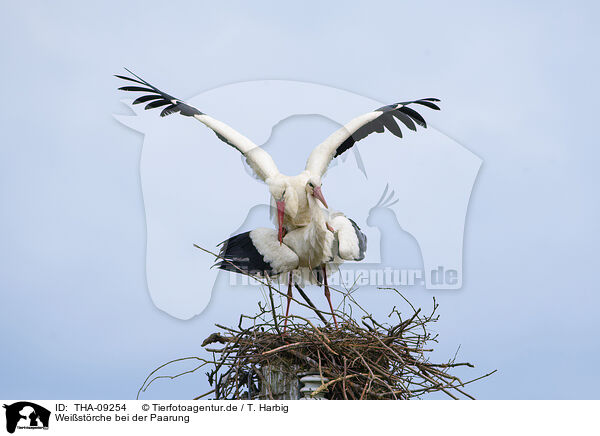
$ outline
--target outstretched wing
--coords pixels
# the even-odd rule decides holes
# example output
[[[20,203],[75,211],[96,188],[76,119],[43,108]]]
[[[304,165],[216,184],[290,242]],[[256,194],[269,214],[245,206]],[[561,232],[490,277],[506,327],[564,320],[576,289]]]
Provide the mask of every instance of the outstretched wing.
[[[355,118],[335,132],[313,150],[308,159],[305,169],[313,174],[322,176],[326,171],[331,161],[349,149],[356,143],[374,132],[383,133],[386,129],[396,136],[402,139],[402,131],[396,120],[398,120],[410,130],[416,131],[416,124],[426,129],[427,125],[423,117],[408,105],[421,105],[436,110],[440,109],[435,103],[441,100],[434,98],[426,98],[418,100],[394,104],[385,106]]]
[[[235,148],[244,155],[249,165],[263,181],[279,174],[277,167],[269,154],[246,137],[224,123],[203,113],[187,103],[160,90],[126,68],[133,77],[129,77],[121,75],[114,75],[124,80],[136,83],[137,85],[120,87],[119,89],[124,91],[143,92],[144,94],[136,99],[132,104],[147,103],[144,109],[148,110],[165,106],[160,113],[161,117],[175,113],[179,113],[184,116],[194,117],[212,130],[220,140]]]

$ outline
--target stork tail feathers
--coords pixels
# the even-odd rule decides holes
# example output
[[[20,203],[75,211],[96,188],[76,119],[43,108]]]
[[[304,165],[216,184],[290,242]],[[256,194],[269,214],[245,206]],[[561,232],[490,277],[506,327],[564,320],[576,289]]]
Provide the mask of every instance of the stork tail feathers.
[[[219,256],[222,259],[213,266],[226,271],[256,275],[264,275],[272,272],[271,266],[265,262],[263,257],[256,248],[250,236],[250,232],[246,232],[241,234],[233,236],[222,243]]]
[[[263,276],[268,275],[272,276],[297,269],[299,260],[297,255],[285,244],[281,244],[278,240],[278,233],[275,229],[263,228],[258,228],[252,231],[233,236],[222,244],[219,256],[222,260],[214,264],[220,269],[240,273]]]

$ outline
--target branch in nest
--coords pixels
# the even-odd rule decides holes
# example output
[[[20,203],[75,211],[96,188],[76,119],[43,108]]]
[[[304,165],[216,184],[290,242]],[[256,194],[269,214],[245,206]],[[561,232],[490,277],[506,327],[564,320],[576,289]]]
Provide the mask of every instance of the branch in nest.
[[[239,386],[258,384],[264,386],[267,381],[259,371],[276,367],[278,372],[287,370],[292,378],[300,372],[317,372],[330,380],[320,386],[313,395],[328,391],[327,396],[332,399],[408,399],[439,391],[455,399],[461,397],[474,398],[464,390],[464,386],[474,381],[488,376],[492,373],[464,382],[450,371],[458,367],[474,367],[470,363],[451,360],[447,362],[431,362],[427,354],[434,349],[425,345],[438,339],[429,333],[429,325],[439,319],[436,313],[438,306],[435,300],[431,313],[425,315],[409,303],[409,312],[403,317],[397,307],[393,309],[388,318],[398,321],[392,324],[377,320],[369,313],[358,321],[340,312],[340,329],[334,329],[329,325],[318,327],[305,317],[293,316],[289,318],[287,335],[278,334],[277,317],[267,308],[259,305],[260,311],[254,316],[243,315],[241,319],[252,320],[252,326],[245,327],[240,323],[239,330],[221,327],[223,332],[211,334],[205,341],[205,345],[216,342],[226,344],[221,352],[218,367],[211,376],[219,399],[246,399],[252,395]],[[269,385],[263,391],[273,398]],[[218,371],[225,372],[217,377]]]

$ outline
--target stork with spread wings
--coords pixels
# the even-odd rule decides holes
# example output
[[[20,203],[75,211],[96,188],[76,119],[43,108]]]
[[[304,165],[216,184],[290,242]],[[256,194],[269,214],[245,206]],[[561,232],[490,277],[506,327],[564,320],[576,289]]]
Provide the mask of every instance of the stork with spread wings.
[[[234,236],[225,241],[220,253],[221,261],[216,264],[221,269],[258,275],[289,275],[286,320],[292,295],[293,272],[299,269],[319,270],[334,321],[337,325],[327,282],[327,264],[340,264],[343,260],[362,260],[366,249],[366,238],[354,221],[339,213],[330,214],[322,209],[317,202],[328,208],[321,190],[321,180],[332,160],[372,133],[388,130],[396,136],[402,138],[402,131],[397,121],[415,132],[418,125],[426,129],[426,123],[422,116],[408,105],[419,105],[438,110],[437,99],[430,98],[388,105],[355,118],[332,134],[314,149],[308,158],[305,170],[293,177],[280,173],[271,156],[263,149],[224,123],[202,112],[179,99],[169,95],[127,70],[135,77],[116,76],[120,78],[137,84],[120,87],[123,91],[144,92],[132,104],[146,103],[145,110],[163,107],[161,117],[177,112],[186,117],[194,117],[215,132],[218,138],[239,151],[259,178],[268,185],[272,200],[276,204],[278,230],[261,228]]]
[[[163,107],[160,114],[162,117],[175,113],[195,118],[211,129],[220,140],[238,150],[258,177],[268,185],[272,200],[276,205],[280,240],[285,232],[308,224],[310,218],[308,196],[312,196],[327,207],[321,188],[322,184],[321,180],[332,160],[345,152],[372,133],[383,133],[386,129],[401,139],[403,134],[397,121],[410,130],[416,131],[417,126],[427,127],[425,119],[410,106],[418,105],[438,110],[436,103],[440,100],[433,98],[427,98],[388,105],[354,118],[336,131],[314,149],[308,158],[304,172],[291,177],[280,173],[272,157],[263,149],[228,125],[204,113],[181,100],[162,91],[128,70],[133,77],[115,75],[121,79],[136,83],[132,86],[122,86],[120,90],[145,93],[133,101],[133,105],[146,103],[145,110]]]

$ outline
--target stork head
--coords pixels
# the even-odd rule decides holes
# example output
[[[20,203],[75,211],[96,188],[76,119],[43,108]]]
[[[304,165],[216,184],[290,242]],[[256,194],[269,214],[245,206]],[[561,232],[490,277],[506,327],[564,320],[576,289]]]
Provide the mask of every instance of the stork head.
[[[322,183],[319,177],[311,176],[308,180],[306,184],[306,190],[308,195],[314,197],[322,203],[325,208],[329,208],[328,207],[326,200],[325,200],[321,190]]]
[[[278,234],[279,242],[282,244],[284,228],[284,220],[285,214],[294,217],[298,211],[298,200],[297,195],[294,189],[290,187],[288,182],[280,178],[268,181],[269,188],[272,198],[275,203],[277,212]]]

